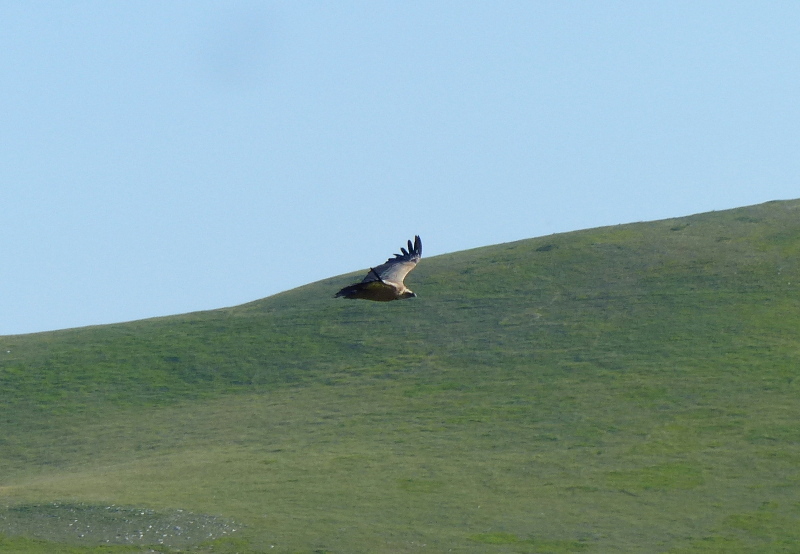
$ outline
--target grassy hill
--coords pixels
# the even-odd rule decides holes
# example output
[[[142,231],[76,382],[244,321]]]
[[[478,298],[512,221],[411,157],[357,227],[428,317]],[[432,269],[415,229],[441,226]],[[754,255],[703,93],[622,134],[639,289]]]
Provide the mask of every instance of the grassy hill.
[[[424,259],[408,281],[420,298],[387,304],[332,299],[333,293],[361,273],[336,277],[234,308],[121,324],[0,338],[0,552],[370,552],[552,553],[557,552],[773,553],[800,552],[800,201],[788,201],[661,221],[600,228],[521,241]]]

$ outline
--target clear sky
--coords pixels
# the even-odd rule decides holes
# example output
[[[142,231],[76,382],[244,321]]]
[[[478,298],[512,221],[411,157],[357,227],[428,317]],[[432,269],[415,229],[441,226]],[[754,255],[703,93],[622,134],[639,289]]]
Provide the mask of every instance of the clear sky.
[[[427,256],[566,231],[730,208],[800,195],[800,2],[794,1],[519,1],[273,2],[199,1],[33,1],[0,3],[0,334],[15,334],[124,321],[235,305],[382,262],[415,234],[421,234]]]

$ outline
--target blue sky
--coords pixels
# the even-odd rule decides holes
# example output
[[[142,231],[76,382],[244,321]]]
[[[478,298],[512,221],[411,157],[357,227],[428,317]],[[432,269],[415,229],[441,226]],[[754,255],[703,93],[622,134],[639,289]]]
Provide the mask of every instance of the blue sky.
[[[163,1],[0,2],[0,124],[0,252],[0,334],[15,334],[132,320],[241,304],[314,281],[381,263],[416,233],[422,235],[427,256],[571,230],[684,215],[800,196],[800,2],[624,2],[374,2],[167,2]]]

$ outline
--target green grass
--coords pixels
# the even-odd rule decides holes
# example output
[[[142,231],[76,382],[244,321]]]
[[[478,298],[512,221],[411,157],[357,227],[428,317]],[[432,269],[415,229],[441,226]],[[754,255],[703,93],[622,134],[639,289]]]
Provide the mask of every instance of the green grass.
[[[0,338],[0,550],[20,552],[418,552],[797,552],[800,524],[800,339],[800,201],[789,201],[663,221],[603,228],[516,242],[425,259],[408,279],[418,299],[387,304],[334,300],[331,295],[355,275],[337,277],[234,308],[122,324]],[[161,534],[135,535],[144,520]],[[76,523],[90,530],[76,537]]]

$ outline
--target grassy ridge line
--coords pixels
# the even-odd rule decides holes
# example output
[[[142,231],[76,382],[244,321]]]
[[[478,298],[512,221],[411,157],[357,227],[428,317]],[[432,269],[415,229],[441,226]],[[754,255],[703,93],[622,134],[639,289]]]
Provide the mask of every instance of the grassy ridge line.
[[[354,305],[330,300],[328,292],[349,278],[331,279],[236,308],[123,324],[2,338],[5,355],[0,358],[3,390],[11,392],[10,404],[27,403],[30,409],[72,410],[74,406],[90,407],[104,403],[160,403],[245,389],[264,390],[276,385],[301,381],[309,375],[308,367],[337,370],[349,365],[350,358],[363,366],[375,362],[400,364],[449,352],[474,354],[475,347],[447,348],[445,344],[466,335],[528,349],[513,328],[515,321],[533,333],[541,333],[532,317],[545,325],[574,325],[576,313],[564,320],[564,308],[575,306],[592,318],[605,308],[609,318],[640,317],[642,307],[662,311],[667,303],[679,308],[685,294],[709,293],[711,302],[728,302],[727,294],[790,291],[793,285],[779,281],[780,274],[797,274],[796,202],[702,215],[676,220],[592,230],[486,248],[426,260],[412,276],[425,291],[425,301],[384,306]],[[483,313],[489,324],[505,310],[503,333],[479,329]],[[354,336],[350,331],[368,320],[372,333]],[[432,333],[443,345],[420,344]],[[561,310],[547,318],[547,309]]]
[[[112,326],[2,338],[12,353],[0,367],[4,395],[3,495],[15,502],[67,498],[191,509],[234,517],[248,524],[250,545],[278,543],[290,551],[415,551],[422,542],[441,552],[454,545],[461,551],[702,551],[770,551],[797,538],[798,490],[797,311],[798,202],[786,202],[659,222],[591,230],[507,244],[427,259],[412,276],[419,300],[385,306],[332,301],[329,293],[349,278],[336,278],[236,308]]]

